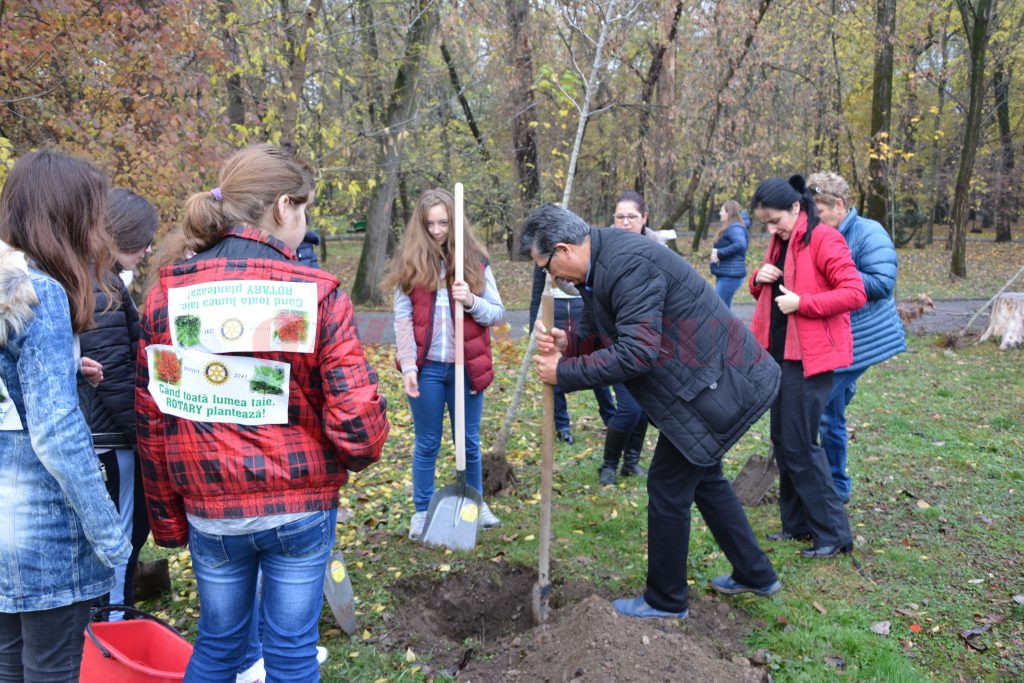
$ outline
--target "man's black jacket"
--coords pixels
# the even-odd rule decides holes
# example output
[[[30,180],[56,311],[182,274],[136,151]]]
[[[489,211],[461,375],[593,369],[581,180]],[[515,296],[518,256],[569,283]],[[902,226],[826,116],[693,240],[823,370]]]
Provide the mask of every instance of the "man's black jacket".
[[[623,382],[652,422],[690,462],[700,466],[713,465],[768,408],[779,390],[780,368],[736,316],[724,305],[711,286],[679,254],[644,237],[620,229],[590,229],[591,264],[587,287],[580,288],[585,306],[579,336],[570,340],[566,355],[558,364],[557,382],[566,391]]]

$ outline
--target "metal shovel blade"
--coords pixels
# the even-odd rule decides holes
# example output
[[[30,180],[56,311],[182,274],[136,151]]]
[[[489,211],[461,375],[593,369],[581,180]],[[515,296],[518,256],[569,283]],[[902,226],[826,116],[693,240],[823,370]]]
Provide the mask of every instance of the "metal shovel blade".
[[[475,547],[482,501],[481,493],[467,484],[465,471],[458,471],[456,483],[450,484],[435,492],[428,509],[425,525],[420,540],[426,544],[442,546],[455,550],[469,550]]]
[[[358,626],[355,614],[354,595],[350,579],[341,550],[335,550],[332,554],[326,568],[324,582],[324,594],[333,615],[339,627],[351,636]]]

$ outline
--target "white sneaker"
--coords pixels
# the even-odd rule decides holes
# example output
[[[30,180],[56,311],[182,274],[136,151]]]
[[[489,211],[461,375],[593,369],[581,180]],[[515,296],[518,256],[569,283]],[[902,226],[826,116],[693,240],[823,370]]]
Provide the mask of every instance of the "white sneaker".
[[[483,502],[480,514],[480,527],[484,529],[493,529],[501,526],[501,521],[490,509],[486,502]]]
[[[322,646],[317,646],[317,655],[316,657],[318,664],[322,665],[327,661],[329,656],[328,652],[326,648]]]
[[[427,511],[418,511],[413,514],[410,521],[409,538],[415,540],[421,536],[424,529],[427,515]]]
[[[263,657],[261,658],[248,668],[242,672],[236,675],[236,683],[264,683],[266,676]]]

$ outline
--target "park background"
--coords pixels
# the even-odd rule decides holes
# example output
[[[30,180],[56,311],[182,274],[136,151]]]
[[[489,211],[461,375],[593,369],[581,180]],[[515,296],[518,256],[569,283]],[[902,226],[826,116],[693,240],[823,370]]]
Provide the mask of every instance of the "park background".
[[[718,208],[727,198],[746,204],[757,181],[767,176],[833,169],[851,182],[854,207],[890,228],[901,255],[897,298],[988,300],[1024,263],[1020,218],[1024,109],[1021,81],[1023,2],[1007,0],[564,0],[405,1],[300,0],[0,0],[0,181],[19,154],[48,145],[92,159],[116,182],[149,198],[161,211],[161,237],[176,224],[188,194],[215,186],[217,163],[239,145],[265,140],[294,144],[317,172],[312,225],[324,238],[322,258],[363,311],[389,306],[380,278],[421,189],[465,183],[468,217],[489,246],[500,290],[510,310],[528,306],[530,268],[511,251],[524,213],[543,201],[562,202],[594,225],[609,225],[615,196],[628,188],[645,193],[653,227],[677,230],[673,247],[705,274]],[[803,562],[789,543],[770,548],[787,589],[771,600],[719,600],[707,592],[708,579],[726,568],[705,528],[696,525],[689,566],[697,605],[725,605],[723,623],[743,622],[726,649],[779,680],[997,680],[1024,677],[1024,516],[1020,353],[927,333],[911,339],[909,352],[865,374],[850,412],[857,562]],[[497,607],[484,605],[465,632],[407,626],[453,607],[417,603],[416,596],[480,578],[507,603],[512,598],[494,587],[535,563],[540,390],[530,381],[505,451],[519,481],[493,502],[506,527],[482,536],[475,552],[453,556],[405,540],[412,430],[390,347],[368,346],[390,404],[393,434],[382,461],[343,489],[339,539],[350,561],[363,631],[351,640],[324,622],[327,680],[419,680],[455,670],[469,648],[481,662],[497,657]],[[602,491],[594,483],[601,436],[591,399],[579,395],[571,401],[579,442],[556,450],[555,579],[562,586],[580,580],[604,597],[638,591],[644,576],[645,494],[641,481]],[[151,551],[172,561],[173,591],[147,605],[193,636],[198,609],[187,552]],[[499,431],[525,344],[511,329],[496,336],[498,377],[486,403],[484,435]],[[732,472],[752,453],[766,453],[767,425],[760,422],[727,457]],[[709,607],[678,629],[698,640],[716,641]],[[757,533],[775,530],[777,513],[770,504],[750,511]],[[755,225],[748,263],[757,264],[766,238]],[[634,653],[646,645],[632,641],[613,648]],[[891,621],[888,636],[870,629]]]

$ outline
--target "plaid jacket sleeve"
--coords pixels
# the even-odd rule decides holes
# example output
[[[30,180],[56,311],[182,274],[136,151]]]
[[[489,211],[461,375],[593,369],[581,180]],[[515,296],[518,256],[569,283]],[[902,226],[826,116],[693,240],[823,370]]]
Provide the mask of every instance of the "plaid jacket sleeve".
[[[343,291],[335,289],[321,303],[319,356],[318,360],[325,397],[322,419],[325,433],[334,446],[343,466],[350,471],[359,471],[378,461],[390,428],[386,413],[386,399],[377,392],[378,382],[377,374],[366,359],[357,333],[351,300]]]
[[[163,291],[158,285],[150,293],[141,322],[141,336],[139,340],[135,395],[137,437],[147,509],[154,539],[157,545],[167,547],[186,546],[188,538],[188,524],[182,499],[171,486],[167,454],[167,442],[164,436],[163,416],[149,392],[149,369],[145,346],[154,343],[170,343],[167,321],[167,309]]]

